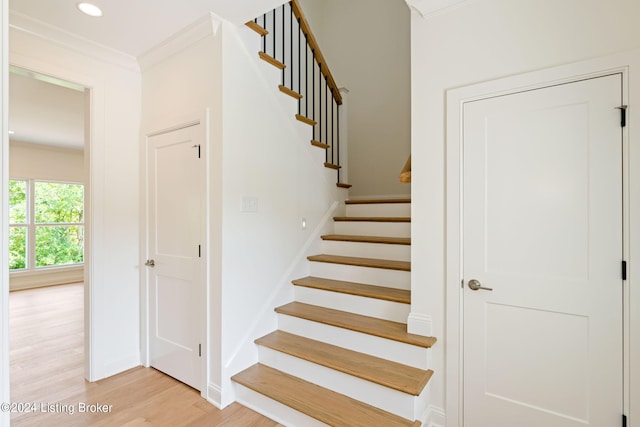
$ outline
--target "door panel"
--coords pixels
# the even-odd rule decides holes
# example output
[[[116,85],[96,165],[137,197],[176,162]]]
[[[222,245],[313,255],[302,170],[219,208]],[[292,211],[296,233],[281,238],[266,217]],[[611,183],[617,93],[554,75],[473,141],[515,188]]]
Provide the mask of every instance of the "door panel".
[[[203,240],[203,209],[202,184],[204,180],[204,163],[200,157],[200,125],[186,128],[151,137],[148,144],[149,222],[149,257],[154,260],[154,266],[148,267],[149,278],[150,365],[199,390],[204,384],[201,353],[201,346],[205,320],[204,301],[204,279],[200,245]]]
[[[620,269],[622,258],[622,136],[617,108],[621,103],[621,75],[614,75],[472,102],[464,105],[463,156],[463,273],[465,288],[463,293],[464,379],[464,423],[465,427],[548,426],[553,427],[618,425],[622,412],[622,348],[622,283]],[[467,283],[473,278],[492,290],[470,290]]]

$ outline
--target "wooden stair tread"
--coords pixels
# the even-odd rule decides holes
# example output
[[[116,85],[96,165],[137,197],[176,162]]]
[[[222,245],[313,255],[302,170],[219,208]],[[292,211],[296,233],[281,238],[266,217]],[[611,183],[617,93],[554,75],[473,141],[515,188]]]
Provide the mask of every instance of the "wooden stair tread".
[[[338,216],[334,217],[334,221],[343,222],[349,222],[347,221],[356,222],[386,222],[403,223],[407,223],[411,222],[411,217],[356,217]]]
[[[420,369],[355,351],[281,331],[278,330],[256,340],[256,344],[350,375],[415,396],[420,394],[433,374],[433,371]]]
[[[336,170],[341,169],[341,166],[339,165],[334,164],[329,162],[325,162],[324,165],[327,168],[335,169]]]
[[[335,427],[360,427],[383,426],[387,427],[414,426],[420,425],[414,422],[382,410],[293,376],[261,364],[256,364],[233,376],[231,380],[320,421]]]
[[[282,70],[282,69],[286,68],[286,65],[266,53],[262,51],[259,52],[259,57],[277,68]]]
[[[387,260],[383,259],[354,257],[324,254],[316,255],[307,257],[308,261],[319,262],[364,267],[385,269],[403,271],[411,271],[411,263],[407,261]]]
[[[406,245],[411,245],[411,238],[407,237],[393,237],[371,236],[349,235],[338,235],[334,234],[332,235],[325,235],[321,236],[322,240],[352,242],[371,243],[389,244]]]
[[[326,149],[330,148],[330,145],[316,140],[311,140],[311,145],[324,149]]]
[[[340,188],[344,188],[348,189],[352,187],[352,185],[347,183],[338,182],[336,185]]]
[[[316,121],[312,119],[307,117],[300,114],[296,114],[296,116],[295,116],[298,121],[302,122],[311,126],[315,126],[317,123]]]
[[[274,309],[278,313],[296,317],[329,325],[384,338],[425,348],[429,348],[436,342],[436,338],[432,337],[427,337],[408,333],[406,324],[375,318],[298,302],[293,302]]]
[[[411,198],[399,198],[397,199],[362,199],[346,200],[345,203],[348,204],[378,204],[401,203],[411,203]]]
[[[303,98],[303,95],[283,85],[278,85],[279,89],[281,92],[298,100]]]
[[[263,37],[270,33],[268,31],[260,25],[253,21],[248,21],[245,25]]]
[[[291,281],[294,285],[333,292],[346,294],[376,299],[407,304],[411,304],[411,292],[408,290],[385,287],[373,285],[337,280],[309,276]]]

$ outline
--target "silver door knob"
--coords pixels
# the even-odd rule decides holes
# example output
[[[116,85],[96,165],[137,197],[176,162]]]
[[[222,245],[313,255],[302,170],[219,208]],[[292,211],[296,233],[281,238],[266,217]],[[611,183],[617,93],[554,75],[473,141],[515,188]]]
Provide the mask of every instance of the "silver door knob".
[[[155,265],[155,261],[152,259],[150,259],[145,262],[146,267],[147,266],[154,267]]]
[[[490,288],[481,286],[481,284],[478,280],[474,279],[473,279],[468,282],[468,286],[470,289],[475,291],[480,290],[486,290],[491,291],[494,289]]]

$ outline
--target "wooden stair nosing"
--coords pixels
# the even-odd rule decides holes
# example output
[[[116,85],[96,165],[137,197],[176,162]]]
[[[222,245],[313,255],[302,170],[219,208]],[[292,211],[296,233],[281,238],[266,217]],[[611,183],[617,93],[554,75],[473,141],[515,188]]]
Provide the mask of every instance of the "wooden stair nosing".
[[[324,254],[307,256],[307,260],[314,262],[320,262],[345,265],[392,270],[403,271],[411,271],[411,263],[407,261],[387,260],[383,259],[354,257],[334,255]]]
[[[352,199],[344,201],[347,204],[380,204],[401,203],[411,203],[411,198],[398,198],[396,199]]]
[[[292,316],[349,330],[395,341],[425,348],[431,348],[437,341],[435,337],[429,337],[408,333],[406,324],[351,313],[307,304],[298,302],[294,302],[275,308],[276,313]]]
[[[257,344],[313,363],[328,368],[414,396],[419,396],[433,374],[432,370],[424,370],[333,345],[278,330],[254,341]]]
[[[358,217],[342,216],[338,216],[333,218],[336,222],[380,222],[403,223],[410,223],[412,218],[408,217]]]
[[[316,121],[300,114],[296,114],[296,116],[295,116],[298,121],[302,122],[311,126],[315,126],[317,123]]]
[[[319,148],[326,149],[330,148],[330,145],[326,144],[316,140],[311,140],[311,145],[312,145]]]
[[[399,303],[407,304],[411,304],[411,291],[408,290],[344,281],[309,276],[291,281],[294,285],[304,287],[333,292]]]
[[[248,21],[250,22],[245,23],[246,26],[254,31],[263,37],[269,34],[269,31],[265,29],[265,28],[253,21]]]
[[[279,90],[283,93],[298,100],[303,98],[303,95],[283,85],[279,85]]]
[[[411,237],[394,237],[372,236],[350,235],[339,235],[333,234],[331,235],[324,235],[320,237],[324,240],[333,241],[351,242],[370,243],[386,244],[403,245],[411,245]]]
[[[270,64],[281,70],[285,69],[286,65],[266,53],[262,51],[259,52],[259,57]]]
[[[411,421],[322,387],[264,365],[258,363],[232,377],[233,381],[318,420],[334,427],[359,427],[382,426],[389,427],[414,426],[416,421]]]
[[[352,185],[347,183],[338,182],[336,185],[338,186],[336,187],[348,189],[352,187]]]

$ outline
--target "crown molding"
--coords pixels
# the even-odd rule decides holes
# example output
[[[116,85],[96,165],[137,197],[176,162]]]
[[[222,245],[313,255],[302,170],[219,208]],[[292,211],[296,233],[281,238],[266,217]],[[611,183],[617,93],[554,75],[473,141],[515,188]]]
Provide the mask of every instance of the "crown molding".
[[[173,55],[185,49],[195,43],[208,36],[217,34],[222,23],[222,19],[213,13],[209,13],[157,45],[138,57],[138,61],[141,69],[143,71]]]
[[[422,17],[426,19],[445,13],[457,8],[470,1],[471,0],[405,0],[410,9]]]
[[[9,18],[9,25],[10,29],[35,36],[86,56],[105,62],[113,64],[132,71],[139,72],[139,66],[136,58],[132,56],[84,38],[55,26],[45,23],[23,14],[11,11]]]

